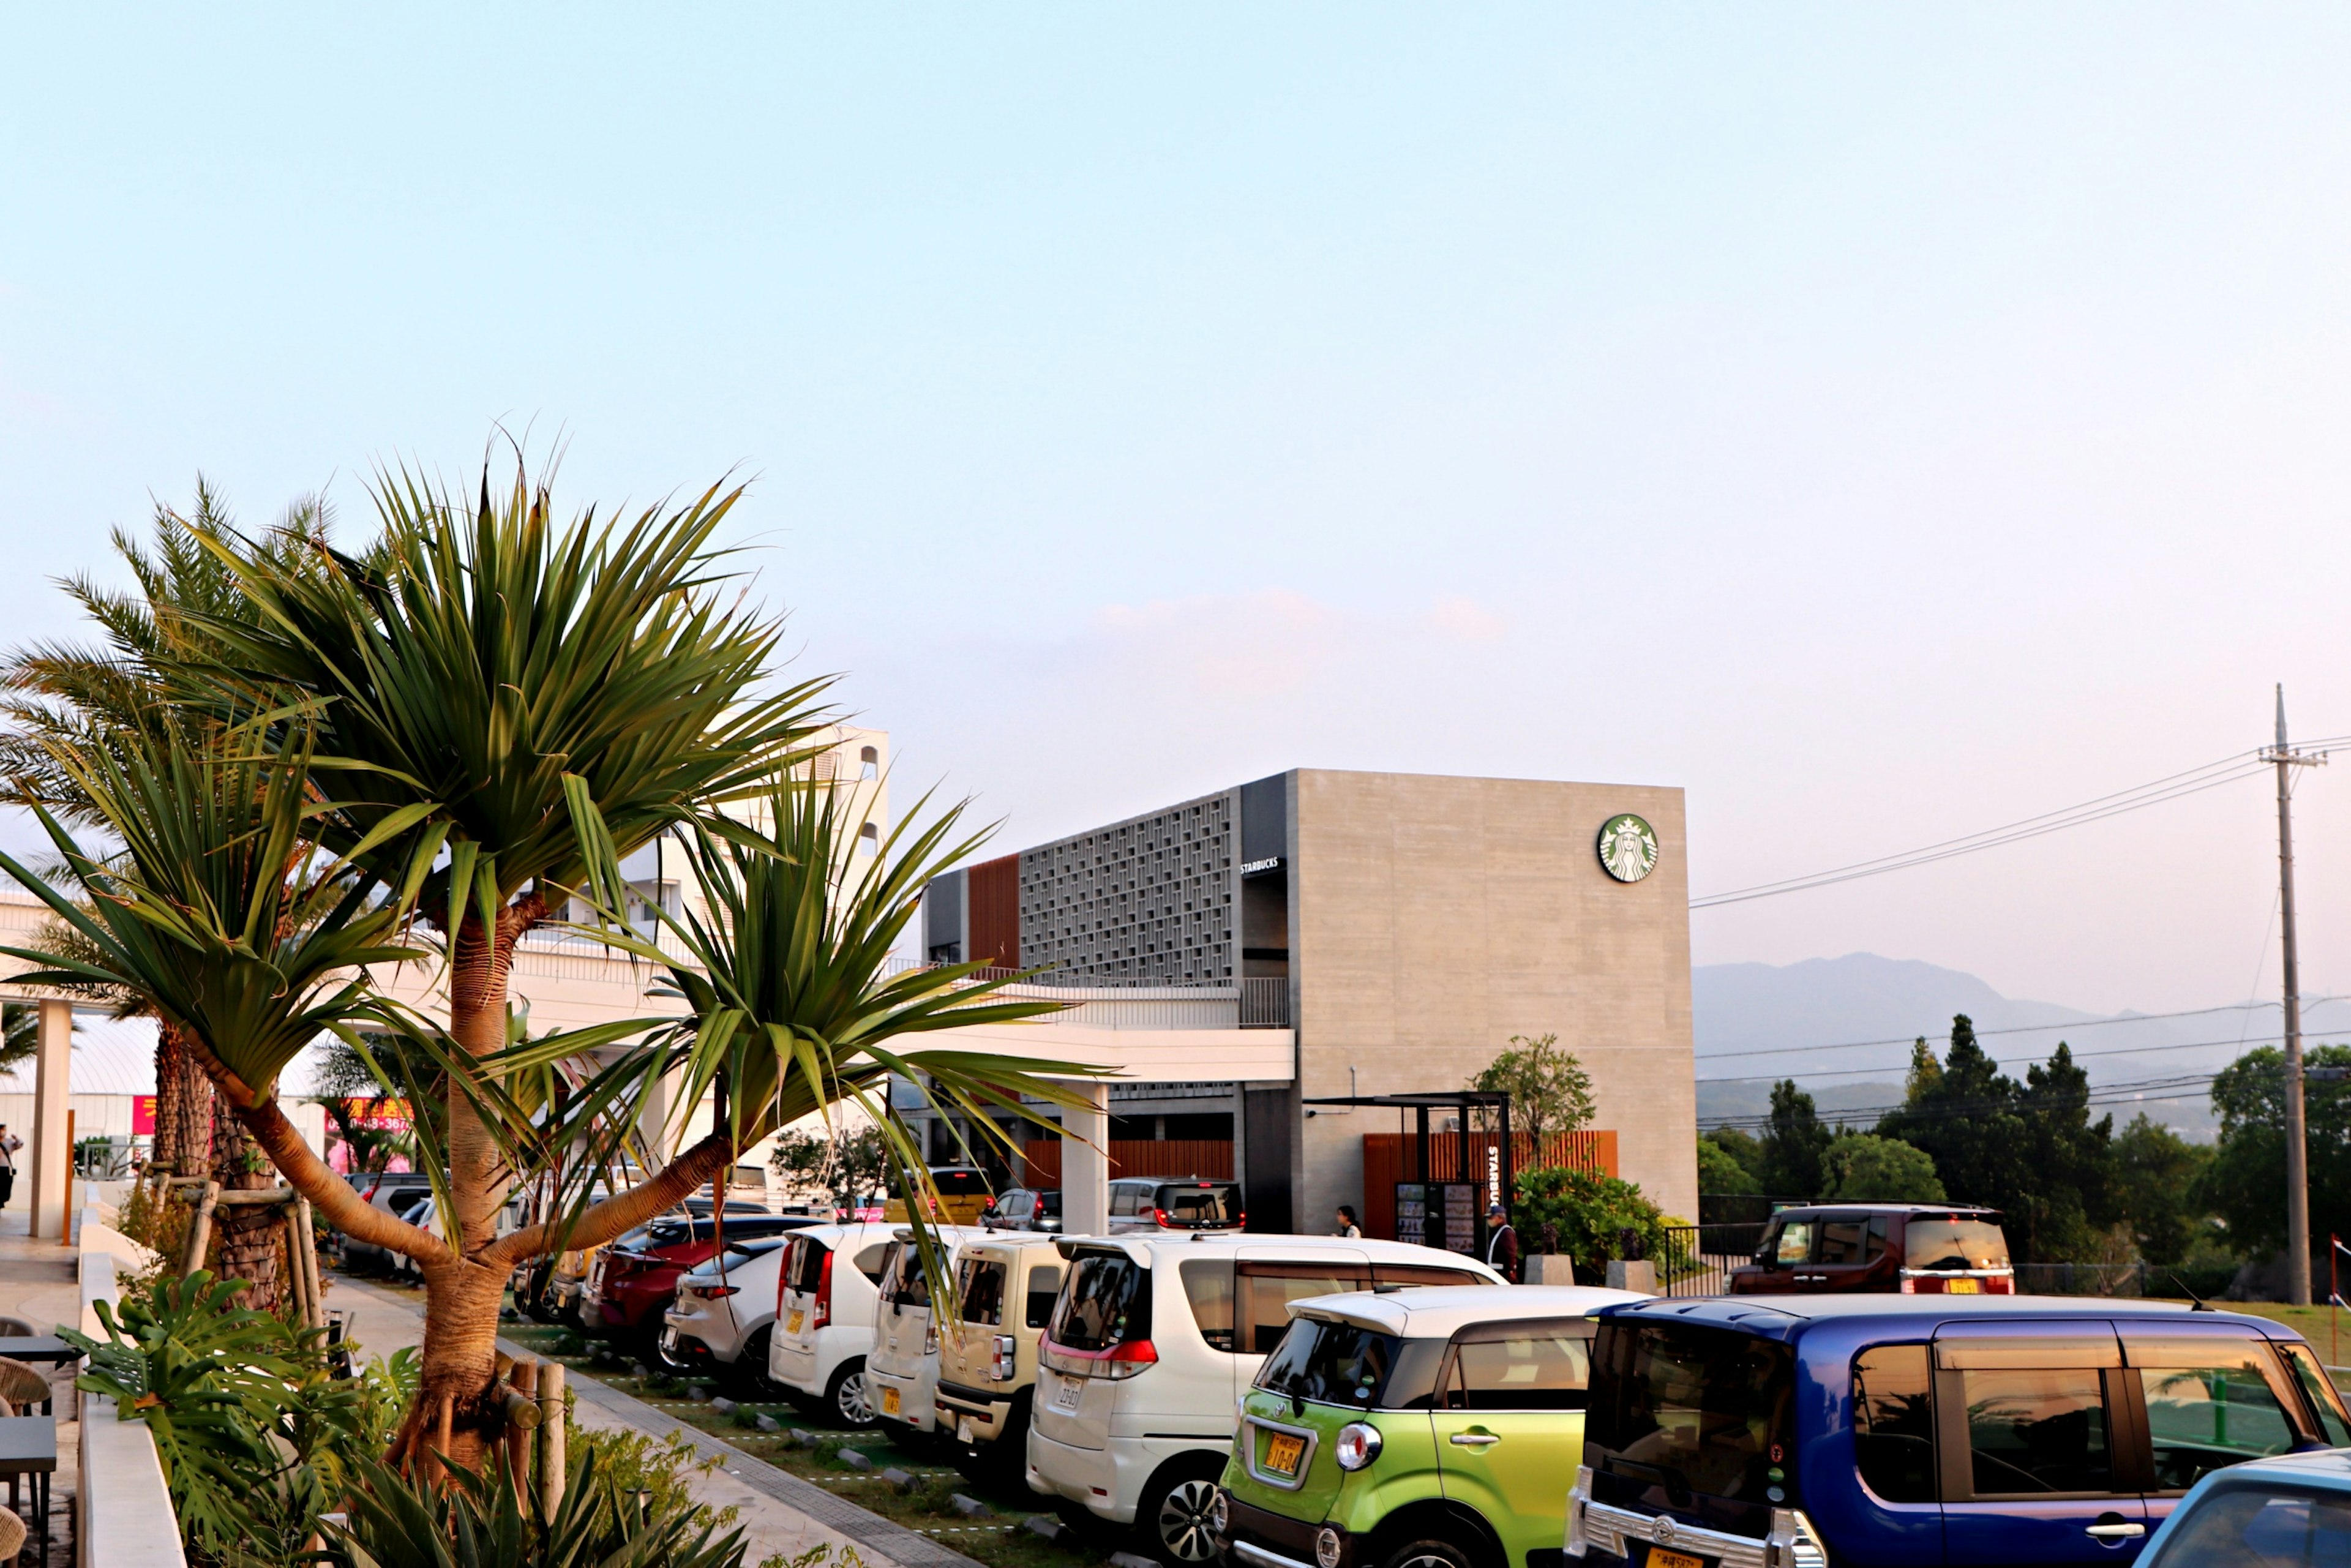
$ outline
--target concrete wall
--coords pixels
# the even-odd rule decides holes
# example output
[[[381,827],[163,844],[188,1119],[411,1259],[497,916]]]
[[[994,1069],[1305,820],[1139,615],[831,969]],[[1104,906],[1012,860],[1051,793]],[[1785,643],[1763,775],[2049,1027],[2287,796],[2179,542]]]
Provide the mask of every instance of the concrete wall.
[[[1593,1078],[1599,1125],[1617,1131],[1622,1168],[1669,1213],[1694,1220],[1697,1197],[1685,811],[1679,789],[1301,769],[1294,777],[1291,852],[1291,957],[1302,1097],[1458,1089],[1516,1035],[1555,1033]],[[1362,1204],[1362,1134],[1399,1130],[1396,1113],[1362,1110],[1304,1119],[1292,1163],[1299,1228],[1324,1229],[1337,1203]],[[1646,818],[1659,838],[1658,864],[1644,881],[1621,884],[1603,870],[1594,844],[1602,822],[1626,810]]]

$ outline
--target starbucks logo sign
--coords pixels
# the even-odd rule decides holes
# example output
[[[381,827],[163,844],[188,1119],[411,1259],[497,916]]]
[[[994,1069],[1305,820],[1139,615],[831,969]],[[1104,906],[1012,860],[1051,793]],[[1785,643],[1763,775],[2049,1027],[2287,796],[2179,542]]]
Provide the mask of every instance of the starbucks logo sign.
[[[1644,819],[1627,812],[1612,817],[1601,826],[1597,842],[1597,853],[1604,869],[1617,881],[1629,883],[1643,880],[1654,870],[1658,855],[1658,842],[1653,829]]]

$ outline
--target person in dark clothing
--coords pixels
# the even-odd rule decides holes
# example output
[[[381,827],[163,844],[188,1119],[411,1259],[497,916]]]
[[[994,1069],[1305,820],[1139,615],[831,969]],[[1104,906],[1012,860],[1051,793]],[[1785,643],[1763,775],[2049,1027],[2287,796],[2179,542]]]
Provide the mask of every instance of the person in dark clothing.
[[[0,1124],[0,1208],[5,1208],[12,1197],[16,1172],[16,1155],[23,1147],[22,1140],[10,1134],[5,1124]]]
[[[1490,1206],[1489,1210],[1489,1239],[1486,1261],[1509,1282],[1517,1283],[1520,1280],[1520,1249],[1515,1231],[1509,1223],[1506,1207],[1498,1202]]]

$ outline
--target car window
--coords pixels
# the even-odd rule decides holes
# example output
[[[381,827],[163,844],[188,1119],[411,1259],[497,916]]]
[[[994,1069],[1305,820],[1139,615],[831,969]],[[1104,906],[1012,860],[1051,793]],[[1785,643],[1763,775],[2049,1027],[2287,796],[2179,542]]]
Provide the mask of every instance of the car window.
[[[1001,1326],[1008,1266],[1000,1261],[967,1259],[961,1265],[958,1292],[963,1321],[969,1323]]]
[[[2307,1344],[2290,1343],[2278,1344],[2311,1404],[2316,1407],[2322,1429],[2329,1445],[2336,1447],[2351,1446],[2351,1416],[2346,1416],[2341,1396]]]
[[[2158,1555],[2145,1568],[2205,1568],[2209,1565],[2256,1565],[2260,1568],[2314,1568],[2344,1563],[2351,1554],[2351,1497],[2256,1479],[2216,1486],[2177,1520]]]
[[[1235,1266],[1230,1258],[1197,1258],[1182,1260],[1178,1269],[1196,1324],[1205,1342],[1215,1350],[1231,1351],[1235,1348],[1234,1324]]]
[[[1813,1227],[1809,1221],[1791,1221],[1783,1224],[1777,1232],[1776,1246],[1772,1254],[1773,1261],[1782,1264],[1795,1264],[1809,1261]]]
[[[1364,1407],[1374,1406],[1405,1346],[1402,1338],[1356,1324],[1302,1318],[1294,1321],[1266,1362],[1256,1385],[1273,1393],[1308,1400]]]
[[[881,1278],[883,1262],[891,1243],[876,1243],[860,1251],[855,1257],[854,1267],[870,1281],[878,1283]]]
[[[1238,1213],[1238,1189],[1231,1183],[1162,1184],[1152,1196],[1152,1202],[1168,1226],[1178,1228],[1213,1228],[1233,1225]]]
[[[1669,1486],[1757,1504],[1800,1494],[1782,1472],[1793,1446],[1794,1356],[1787,1344],[1711,1325],[1627,1320],[1604,1323],[1598,1334],[1586,1452],[1614,1457],[1665,1477]]]
[[[1854,1383],[1855,1441],[1858,1469],[1865,1483],[1884,1501],[1903,1503],[1934,1502],[1938,1498],[1929,1351],[1926,1344],[1876,1346],[1864,1352],[1855,1359]]]
[[[1130,1218],[1135,1215],[1140,1190],[1136,1186],[1126,1184],[1118,1184],[1112,1186],[1110,1197],[1110,1215],[1113,1218]]]
[[[1962,1375],[1970,1442],[1973,1494],[1978,1497],[2107,1492],[2113,1490],[2111,1440],[2100,1372],[2095,1368],[2020,1369],[1968,1369]]]
[[[830,1249],[811,1237],[794,1239],[784,1268],[788,1290],[802,1293],[814,1293],[820,1284],[822,1263]]]
[[[1040,1264],[1031,1269],[1027,1281],[1025,1323],[1029,1329],[1043,1329],[1050,1321],[1060,1291],[1062,1270],[1059,1264]]]
[[[933,1169],[929,1174],[942,1198],[987,1196],[988,1185],[985,1173],[978,1170],[967,1168]]]
[[[1069,1288],[1061,1295],[1048,1335],[1057,1344],[1079,1352],[1101,1352],[1133,1340],[1148,1339],[1150,1333],[1151,1281],[1149,1270],[1123,1253],[1088,1253],[1076,1260]]]
[[[1288,1302],[1371,1288],[1366,1264],[1279,1263],[1249,1262],[1238,1265],[1237,1286],[1238,1311],[1237,1324],[1240,1349],[1249,1354],[1266,1354],[1280,1342],[1289,1324]]]
[[[1445,1408],[1468,1410],[1577,1410],[1586,1406],[1590,1378],[1590,1325],[1515,1325],[1508,1331],[1482,1331],[1458,1343],[1446,1382]]]
[[[1026,1219],[1036,1207],[1034,1194],[1026,1190],[1008,1194],[999,1211],[1008,1219]]]
[[[1824,1265],[1863,1265],[1875,1261],[1884,1251],[1883,1233],[1874,1236],[1867,1216],[1829,1216],[1819,1222],[1815,1235],[1813,1261]]]
[[[2299,1440],[2284,1402],[2292,1397],[2263,1343],[2249,1341],[2238,1346],[2220,1342],[2157,1346],[2126,1343],[2126,1353],[2144,1397],[2158,1490],[2183,1491],[2210,1471],[2247,1459],[2285,1453]]]
[[[1372,1266],[1374,1287],[1468,1286],[1489,1285],[1495,1283],[1489,1276],[1465,1270],[1419,1265],[1402,1265],[1374,1260]]]
[[[1913,1217],[1907,1224],[1905,1239],[1906,1267],[1917,1270],[1948,1271],[2006,1269],[2011,1265],[2004,1233],[1999,1225],[1984,1220],[1954,1218],[1943,1219]]]

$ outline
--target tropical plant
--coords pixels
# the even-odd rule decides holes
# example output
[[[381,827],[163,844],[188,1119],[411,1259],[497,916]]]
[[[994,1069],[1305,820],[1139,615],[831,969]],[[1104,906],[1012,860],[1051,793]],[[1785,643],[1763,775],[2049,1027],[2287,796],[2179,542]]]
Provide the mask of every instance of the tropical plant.
[[[517,1485],[502,1449],[482,1471],[453,1469],[447,1486],[424,1487],[381,1463],[362,1466],[345,1523],[328,1523],[329,1560],[353,1568],[738,1568],[747,1552],[743,1532],[696,1521],[695,1507],[625,1488],[607,1474],[591,1446],[551,1511],[542,1507],[537,1489]]]

